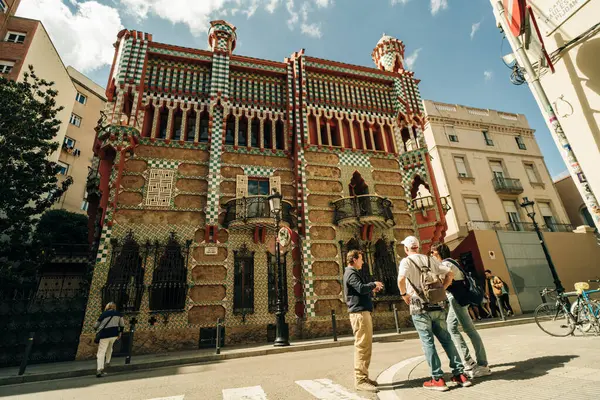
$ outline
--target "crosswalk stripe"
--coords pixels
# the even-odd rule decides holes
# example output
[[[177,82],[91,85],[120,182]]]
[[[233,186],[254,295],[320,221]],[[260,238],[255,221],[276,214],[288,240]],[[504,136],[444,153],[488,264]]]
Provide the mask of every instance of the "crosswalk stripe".
[[[184,400],[185,395],[179,395],[177,396],[163,397],[159,398],[147,399],[150,400]]]
[[[330,379],[316,379],[314,380],[306,380],[296,381],[296,383],[315,397],[320,400],[368,400],[359,396],[355,393],[349,391],[344,387],[338,384],[334,384]]]
[[[252,387],[247,387],[228,389],[223,389],[223,400],[268,400],[265,393],[261,386],[254,386]]]

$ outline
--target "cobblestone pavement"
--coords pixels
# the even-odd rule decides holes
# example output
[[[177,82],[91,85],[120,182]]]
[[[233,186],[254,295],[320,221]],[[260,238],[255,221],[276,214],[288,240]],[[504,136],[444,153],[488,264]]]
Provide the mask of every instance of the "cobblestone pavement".
[[[101,379],[90,376],[4,386],[0,386],[0,398],[26,400],[106,399],[115,400],[142,400],[167,398],[171,400],[214,399],[245,400],[299,400],[322,399],[332,400],[417,399],[536,399],[600,399],[600,338],[594,337],[553,338],[540,331],[535,324],[481,330],[494,374],[490,377],[478,380],[472,388],[457,388],[445,393],[430,392],[421,388],[422,381],[429,375],[426,364],[420,363],[422,352],[419,339],[412,339],[393,342],[375,343],[370,371],[372,378],[383,377],[390,368],[405,360],[409,360],[389,378],[392,384],[383,386],[379,396],[353,390],[353,355],[351,346],[219,361],[189,366],[163,367],[145,371],[114,372]],[[448,360],[441,354],[445,367]]]
[[[422,384],[430,375],[429,367],[424,359],[409,360],[406,365],[395,373],[392,381],[394,396],[390,396],[390,384],[380,395],[380,399],[476,399],[491,398],[514,399],[600,399],[600,338],[592,336],[581,336],[558,338],[551,337],[542,332],[534,323],[518,327],[504,328],[481,332],[493,373],[492,376],[474,380],[474,386],[467,388],[453,387],[449,392],[435,392],[423,389]],[[440,354],[446,372],[450,372],[445,354]],[[451,375],[447,373],[446,380],[450,381]]]

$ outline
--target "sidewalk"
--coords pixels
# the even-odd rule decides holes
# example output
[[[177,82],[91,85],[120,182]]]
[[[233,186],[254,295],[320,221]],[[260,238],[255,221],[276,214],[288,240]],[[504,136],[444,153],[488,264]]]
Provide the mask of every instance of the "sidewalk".
[[[289,347],[275,347],[271,344],[248,346],[235,346],[222,348],[220,354],[215,354],[215,349],[208,349],[180,352],[133,356],[130,365],[124,365],[125,358],[114,358],[111,363],[111,372],[123,372],[181,365],[220,361],[231,359],[328,348],[353,345],[353,336],[341,336],[336,343],[331,337],[312,340],[293,341]],[[30,382],[44,381],[93,375],[96,371],[96,359],[92,360],[64,362],[48,364],[36,364],[28,366],[24,375],[18,376],[18,367],[0,368],[0,386]],[[535,322],[531,316],[519,316],[510,318],[505,321],[497,320],[477,323],[478,330],[484,329],[525,324]],[[411,328],[405,328],[401,334],[388,331],[374,335],[374,342],[382,342],[399,341],[417,338],[416,332]]]

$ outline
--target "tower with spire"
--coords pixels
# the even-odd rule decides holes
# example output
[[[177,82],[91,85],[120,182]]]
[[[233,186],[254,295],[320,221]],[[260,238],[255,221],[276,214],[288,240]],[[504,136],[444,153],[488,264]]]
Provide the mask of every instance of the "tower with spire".
[[[384,71],[399,73],[404,70],[404,57],[405,47],[402,41],[384,33],[374,49],[372,53],[372,58],[377,67],[381,70]]]

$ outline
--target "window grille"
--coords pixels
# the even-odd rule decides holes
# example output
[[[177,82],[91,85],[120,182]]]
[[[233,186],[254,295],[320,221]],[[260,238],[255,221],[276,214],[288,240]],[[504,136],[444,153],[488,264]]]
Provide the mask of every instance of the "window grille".
[[[234,314],[245,316],[247,314],[254,312],[254,252],[249,251],[245,244],[238,250],[234,251],[234,293],[233,310]]]
[[[276,255],[273,255],[267,252],[268,280],[268,311],[273,314],[277,309],[277,283],[278,272]],[[280,261],[282,265],[282,285],[283,295],[282,297],[284,310],[288,310],[287,272],[287,254],[282,254],[280,257]]]

